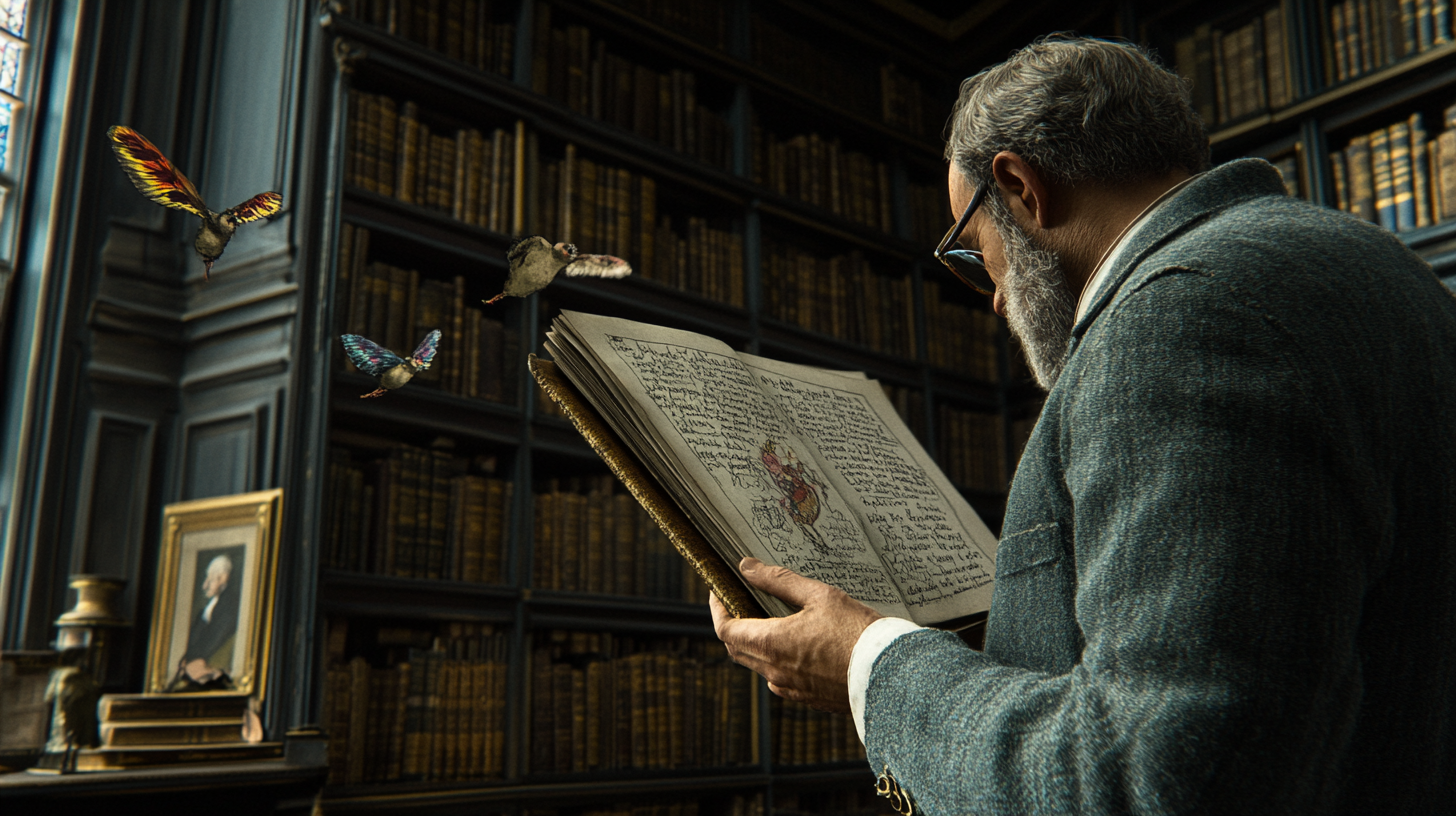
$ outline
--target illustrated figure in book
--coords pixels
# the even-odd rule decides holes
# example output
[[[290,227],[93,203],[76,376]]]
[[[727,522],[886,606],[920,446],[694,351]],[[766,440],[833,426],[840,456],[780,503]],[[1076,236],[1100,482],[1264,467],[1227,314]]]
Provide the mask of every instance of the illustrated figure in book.
[[[815,484],[808,479],[804,465],[799,462],[791,449],[785,448],[781,456],[776,443],[772,440],[766,440],[760,450],[760,461],[768,471],[775,485],[783,495],[777,501],[786,514],[814,545],[820,549],[827,551],[827,547],[813,526],[819,517],[821,506],[819,494]]]
[[[793,456],[792,451],[786,449],[784,458],[791,460],[787,464],[779,457],[776,443],[772,440],[766,440],[760,449],[761,461],[769,472],[776,486],[784,494],[779,503],[794,522],[802,526],[812,526],[819,515],[819,498],[813,484],[806,480],[804,466]]]
[[[545,288],[562,272],[569,276],[591,276],[607,278],[622,278],[631,274],[631,267],[625,260],[609,255],[580,254],[574,244],[564,243],[551,244],[542,236],[526,236],[511,246],[507,254],[509,269],[503,293],[483,302],[493,304],[507,296],[526,297]]]
[[[282,196],[276,192],[261,193],[238,205],[220,212],[214,212],[208,208],[191,182],[148,140],[135,130],[118,124],[108,131],[112,147],[123,169],[140,192],[153,201],[164,206],[189,212],[202,220],[193,247],[205,264],[205,278],[209,278],[212,265],[220,257],[239,225],[275,215],[281,208]]]
[[[341,339],[350,358],[360,371],[379,380],[380,388],[360,396],[366,398],[382,396],[389,390],[400,388],[412,379],[415,374],[429,368],[436,353],[441,334],[440,330],[433,330],[423,339],[410,357],[403,358],[362,336],[350,334],[341,335]]]

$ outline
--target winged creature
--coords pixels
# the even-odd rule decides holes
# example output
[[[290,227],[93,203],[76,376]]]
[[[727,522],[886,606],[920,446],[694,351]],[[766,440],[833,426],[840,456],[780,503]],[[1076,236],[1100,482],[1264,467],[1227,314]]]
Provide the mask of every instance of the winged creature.
[[[108,132],[112,147],[123,169],[140,192],[149,199],[164,206],[185,211],[203,220],[193,246],[205,264],[205,278],[209,278],[212,265],[221,255],[239,225],[274,215],[281,209],[282,196],[276,192],[261,193],[236,206],[220,212],[214,212],[207,207],[194,186],[150,141],[133,129],[118,125],[110,128]]]
[[[381,388],[360,396],[366,398],[382,396],[388,391],[402,387],[418,372],[428,369],[436,353],[441,334],[440,330],[432,330],[421,342],[409,358],[403,358],[375,343],[359,335],[345,334],[341,336],[347,354],[360,371],[379,380]]]
[[[569,276],[592,276],[610,278],[620,278],[631,274],[631,267],[625,260],[609,255],[579,254],[575,245],[567,243],[552,244],[540,236],[527,236],[514,243],[507,252],[509,270],[503,293],[483,302],[492,304],[507,296],[525,297],[545,288],[563,271]]]

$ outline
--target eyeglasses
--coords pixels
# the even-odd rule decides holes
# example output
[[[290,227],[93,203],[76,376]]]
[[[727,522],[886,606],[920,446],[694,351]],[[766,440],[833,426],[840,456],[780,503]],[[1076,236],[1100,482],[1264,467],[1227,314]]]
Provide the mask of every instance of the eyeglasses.
[[[988,295],[994,294],[995,286],[984,263],[981,251],[960,249],[949,250],[955,243],[982,201],[987,188],[982,187],[976,191],[958,222],[946,233],[933,255],[950,270],[959,280],[978,292]]]

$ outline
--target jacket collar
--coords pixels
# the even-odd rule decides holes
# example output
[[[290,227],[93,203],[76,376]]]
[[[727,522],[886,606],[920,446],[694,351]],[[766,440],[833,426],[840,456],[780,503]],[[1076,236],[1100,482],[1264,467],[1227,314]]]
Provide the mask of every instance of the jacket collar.
[[[1231,205],[1256,197],[1288,194],[1280,172],[1263,159],[1239,159],[1209,170],[1152,213],[1118,256],[1083,318],[1073,326],[1072,341],[1078,341],[1115,295],[1132,272],[1149,254],[1189,228]]]

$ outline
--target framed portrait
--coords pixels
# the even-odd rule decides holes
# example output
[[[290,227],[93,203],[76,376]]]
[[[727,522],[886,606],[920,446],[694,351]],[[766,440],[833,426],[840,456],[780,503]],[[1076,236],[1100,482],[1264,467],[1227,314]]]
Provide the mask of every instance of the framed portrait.
[[[156,598],[149,645],[146,687],[147,693],[244,693],[263,700],[271,643],[283,490],[271,490],[170,504],[165,506]]]

